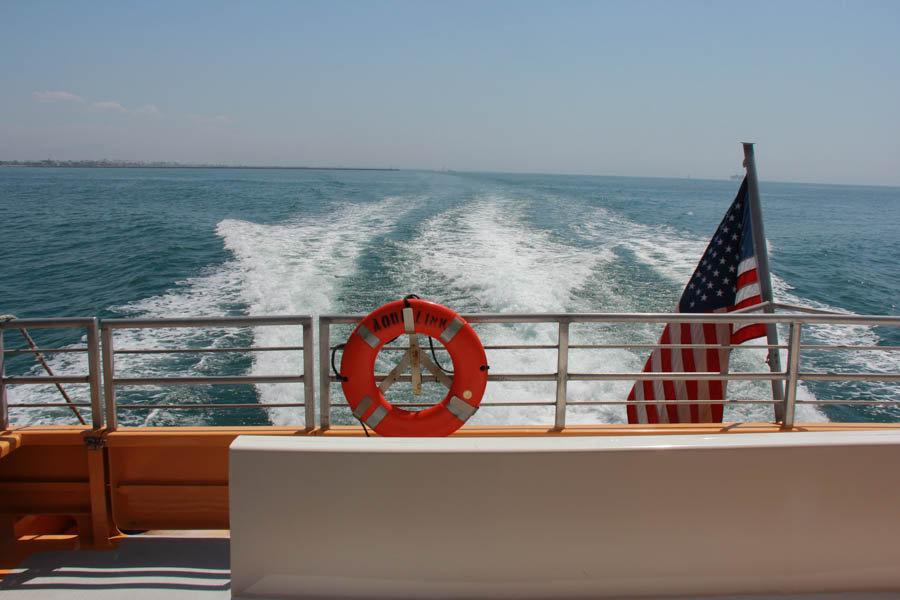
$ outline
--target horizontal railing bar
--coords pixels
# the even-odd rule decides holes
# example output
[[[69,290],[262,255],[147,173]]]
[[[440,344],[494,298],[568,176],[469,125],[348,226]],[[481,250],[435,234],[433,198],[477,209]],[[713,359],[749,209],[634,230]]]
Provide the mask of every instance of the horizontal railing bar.
[[[409,346],[383,346],[380,351],[405,351],[409,350]],[[343,343],[338,345],[332,346],[329,349],[329,351],[333,351],[337,349],[342,350]],[[447,352],[445,347],[441,346],[435,346],[434,351]],[[487,349],[487,346],[484,347]]]
[[[879,406],[886,406],[895,405],[900,406],[900,401],[870,401],[854,400],[834,401],[812,400],[813,401],[805,400],[806,401],[796,400],[795,404],[822,405],[856,405]]]
[[[10,385],[35,385],[60,383],[75,384],[85,384],[89,383],[89,376],[8,376],[2,378],[3,383]]]
[[[733,345],[697,344],[569,344],[568,349],[659,349],[663,348],[670,349],[716,349],[729,350],[752,349],[787,349],[788,345],[746,344]]]
[[[772,405],[776,403],[770,400],[691,400],[677,401],[673,400],[661,402],[657,400],[639,400],[632,401],[622,400],[608,401],[567,401],[568,406],[622,405],[639,405],[682,404],[689,405],[694,404],[701,405],[724,404],[759,405]],[[505,407],[516,406],[522,407],[535,406],[554,406],[556,402],[481,402],[480,407]],[[394,407],[429,407],[435,405],[428,403],[394,403]],[[349,407],[349,403],[333,403],[332,407]]]
[[[555,350],[559,347],[555,344],[539,345],[534,345],[522,344],[520,345],[484,345],[483,347],[486,351],[491,350],[515,350],[519,349],[528,350]],[[405,351],[410,348],[407,346],[386,346],[381,349],[383,351]],[[442,346],[434,346],[435,351],[447,352],[446,348]],[[333,350],[339,346],[333,346],[330,350]],[[422,351],[426,350],[423,346]]]
[[[276,346],[274,347],[240,347],[218,348],[178,349],[130,349],[114,350],[114,354],[144,354],[209,353],[248,352],[283,351],[303,351],[303,346]]]
[[[355,325],[362,321],[367,315],[361,314],[349,314],[341,315],[333,314],[331,315],[320,315],[319,320],[330,324],[339,325]]]
[[[769,313],[757,314],[711,313],[633,313],[617,314],[595,313],[552,313],[534,316],[525,315],[492,314],[470,315],[462,316],[471,323],[649,323],[790,323],[799,321],[810,324],[859,325],[900,325],[900,317],[863,315],[835,315],[831,314],[798,316]]]
[[[798,372],[798,379],[809,381],[900,381],[900,373],[845,373],[841,372],[825,373]]]
[[[514,406],[522,407],[533,406],[555,406],[555,402],[551,401],[545,402],[483,402],[479,406],[493,407],[498,406],[505,406],[509,407]]]
[[[519,407],[538,406],[554,406],[555,402],[549,402],[484,402],[480,403],[479,407],[498,407],[502,406],[511,407],[515,406]],[[393,406],[400,408],[410,407],[421,408],[426,408],[436,405],[433,403],[394,403]],[[340,403],[332,403],[331,407],[349,408],[349,404],[345,402]]]
[[[651,404],[725,404],[770,405],[776,403],[771,400],[705,400],[667,401],[648,400],[638,401],[619,400],[617,401],[567,401],[568,406],[624,405]],[[304,403],[265,404],[251,403],[242,403],[238,404],[197,404],[155,405],[135,405],[119,404],[116,408],[137,410],[164,409],[198,409],[259,408],[264,409],[282,407],[304,407]],[[900,401],[865,401],[859,400],[825,401],[819,400],[803,401],[797,400],[796,404],[819,405],[833,405],[900,406]],[[91,407],[90,403],[9,403],[8,408],[65,408],[73,406],[80,407]],[[482,402],[479,406],[554,406],[555,402]],[[426,403],[397,403],[396,406],[428,407],[434,405]],[[332,403],[333,407],[348,407],[348,403]]]
[[[488,381],[556,381],[556,373],[532,374],[524,374],[489,374]],[[423,373],[420,378],[424,382],[433,382],[438,380],[434,376]],[[404,382],[409,382],[413,379],[409,373],[398,376],[397,381]],[[376,382],[380,382],[388,377],[384,374],[376,374],[374,377]],[[333,382],[341,381],[338,376],[332,375],[330,380]]]
[[[557,377],[556,373],[546,373],[526,374],[512,373],[502,374],[499,373],[495,374],[488,374],[488,381],[515,382],[522,382],[533,381],[537,382],[544,381],[556,381]]]
[[[556,381],[556,373],[530,374],[521,373],[523,374],[491,374],[487,377],[489,381]],[[423,374],[421,376],[421,380],[427,382],[432,382],[438,380],[432,375]],[[397,380],[401,382],[408,382],[412,380],[411,375],[407,374],[399,375]],[[387,375],[377,373],[374,377],[376,382],[380,382],[387,378]],[[335,382],[340,381],[339,376],[331,375],[331,381]]]
[[[54,349],[37,348],[33,349],[23,349],[5,350],[4,354],[10,355],[25,354],[49,354],[68,353],[87,352],[88,348],[66,348]]]
[[[214,317],[192,318],[146,319],[101,319],[101,328],[123,328],[127,329],[179,327],[219,327],[252,326],[293,325],[312,325],[312,316],[299,315],[295,316],[268,316],[246,317]]]
[[[569,344],[568,349],[659,349],[663,348],[672,349],[730,349],[734,350],[747,349],[787,349],[788,345],[747,344],[733,345],[700,344]],[[520,345],[483,345],[485,351],[494,350],[558,350],[558,344],[534,345],[522,344]],[[384,346],[381,351],[407,351],[409,346]],[[446,352],[446,348],[442,346],[435,346],[434,350]],[[340,345],[330,346],[330,350],[340,349]]]
[[[739,309],[736,309],[730,312],[739,314],[742,313],[753,313],[766,310],[773,306],[772,302],[768,301],[767,301],[752,305]]]
[[[786,375],[782,373],[761,372],[723,373],[698,372],[694,373],[684,372],[659,373],[570,373],[568,375],[569,381],[606,381],[625,380],[648,381],[675,381],[708,380],[758,381],[786,380]]]
[[[540,345],[531,345],[524,344],[520,345],[485,345],[484,347],[485,351],[492,350],[556,350],[559,346],[554,344]]]
[[[777,403],[772,400],[670,400],[666,401],[652,400],[617,400],[615,401],[571,401],[567,402],[568,406],[616,405],[674,405],[681,404],[690,405],[694,404],[699,405],[710,405],[714,404],[735,405],[772,405]]]
[[[823,345],[801,345],[800,350],[828,350],[861,351],[900,351],[900,346],[855,346]]]
[[[241,408],[259,408],[263,409],[277,407],[304,407],[306,403],[296,403],[274,404],[270,405],[255,403],[225,404],[204,404],[195,403],[191,404],[144,405],[118,404],[116,408],[123,409],[141,410],[164,409],[218,409]]]
[[[570,344],[567,348],[572,349],[658,349],[662,348],[673,349],[720,349],[724,350],[759,349],[788,349],[786,345],[747,344],[733,345],[698,344]],[[520,344],[522,345],[484,345],[485,351],[494,350],[555,350],[559,347],[555,344],[537,345]],[[384,346],[382,351],[408,351],[408,346]],[[434,350],[447,352],[445,348],[436,346]],[[338,346],[334,346],[330,348],[333,350]]]
[[[483,345],[484,351],[493,350],[555,350],[559,347],[555,344],[539,345],[520,344],[518,345]],[[405,351],[409,350],[409,346],[383,346],[380,351]],[[447,352],[446,348],[441,345],[435,345],[434,350],[438,352]],[[340,345],[330,346],[331,351],[340,348]],[[422,350],[431,350],[430,346],[427,348],[423,347]]]
[[[758,372],[728,373],[697,372],[693,373],[678,372],[666,373],[575,373],[569,372],[568,377],[569,381],[656,381],[711,380],[758,381],[785,380],[787,376],[783,373]],[[523,382],[556,381],[556,373],[507,373],[503,374],[489,374],[488,381]],[[411,381],[411,375],[403,374],[398,377],[398,381],[405,382]],[[422,381],[436,381],[433,375],[421,374]],[[388,376],[384,374],[375,374],[374,378],[378,383]],[[339,377],[331,374],[330,381],[335,382],[341,381]]]
[[[0,329],[18,329],[27,328],[31,329],[42,328],[90,327],[95,323],[95,319],[86,317],[64,317],[60,318],[30,318],[14,319],[7,321],[0,321]]]
[[[821,324],[895,326],[900,325],[900,316],[882,316],[826,313],[820,314],[789,315],[770,313],[581,313],[478,313],[460,315],[470,323],[503,323],[507,324],[530,323],[660,323],[782,323],[801,322],[807,324]],[[334,324],[358,324],[366,315],[322,315],[319,320]]]
[[[277,383],[299,383],[304,381],[303,375],[272,375],[270,376],[209,376],[138,378],[115,378],[112,383],[116,386],[172,385],[212,384],[217,385],[242,384]]]
[[[684,344],[570,344],[568,349],[653,349],[664,348],[677,349],[681,348],[688,349],[787,349],[787,345],[744,344],[738,345]],[[244,347],[181,349],[115,349],[114,354],[152,354],[207,353],[287,351],[303,351],[303,346],[274,346],[270,347]],[[41,353],[45,354],[86,352],[88,348],[71,348],[49,349],[30,349],[5,350],[4,354],[8,355]],[[555,350],[559,347],[555,344],[537,345],[519,344],[521,345],[484,345],[485,350]],[[900,350],[900,346],[804,346],[800,349],[825,350]],[[382,351],[407,351],[409,346],[384,346]],[[447,352],[443,346],[434,346],[435,351]],[[333,351],[338,346],[331,346]]]
[[[776,303],[772,306],[776,309],[787,310],[799,313],[819,315],[844,315],[848,313],[841,313],[821,309],[817,309],[779,303]]]
[[[11,403],[6,405],[11,408],[36,408],[57,407],[61,407],[65,408],[70,407],[90,407],[91,403],[41,403],[39,404],[35,403]]]
[[[578,373],[570,372],[567,377],[571,381],[613,381],[622,380],[655,381],[708,380],[760,381],[786,380],[786,373],[756,372],[745,372],[741,373],[683,372],[658,373],[652,372],[630,373]],[[799,379],[829,381],[900,381],[900,374],[858,373],[820,373],[802,372],[798,374]],[[550,381],[556,379],[556,373],[508,373],[506,374],[489,374],[488,381]],[[411,375],[405,374],[399,376],[398,381],[411,381]],[[433,376],[422,374],[422,381],[437,381]],[[375,374],[375,380],[380,381],[386,378],[387,374]],[[341,381],[338,376],[332,375],[330,379],[334,382]]]

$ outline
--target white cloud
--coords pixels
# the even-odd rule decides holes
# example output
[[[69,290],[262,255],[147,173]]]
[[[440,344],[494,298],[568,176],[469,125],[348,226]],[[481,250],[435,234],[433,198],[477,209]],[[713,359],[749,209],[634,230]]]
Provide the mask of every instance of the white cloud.
[[[82,103],[86,102],[83,97],[64,91],[35,91],[32,96],[36,101],[41,102],[72,101]]]
[[[156,106],[147,104],[142,107],[129,112],[131,112],[134,114],[150,116],[161,116],[161,112]]]
[[[111,101],[103,101],[99,102],[92,102],[91,106],[96,109],[103,110],[109,110],[121,113],[125,113],[133,115],[144,116],[162,116],[161,112],[155,105],[145,105],[137,109],[128,109],[117,102]]]
[[[124,113],[128,111],[120,104],[116,102],[110,101],[103,101],[101,102],[92,102],[91,105],[94,108],[105,110],[111,110]]]
[[[91,101],[90,107],[97,110],[110,111],[132,115],[158,117],[162,116],[160,109],[154,105],[148,104],[142,106],[136,109],[129,109],[117,102],[113,101]],[[68,102],[87,103],[86,99],[70,92],[60,91],[35,91],[33,94],[33,99],[38,102],[44,103],[55,102]],[[227,119],[224,117],[214,117],[214,119]]]

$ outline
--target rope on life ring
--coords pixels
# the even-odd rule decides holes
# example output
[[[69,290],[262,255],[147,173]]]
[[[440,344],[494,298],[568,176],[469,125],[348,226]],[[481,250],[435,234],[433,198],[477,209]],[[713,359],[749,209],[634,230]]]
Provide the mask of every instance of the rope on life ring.
[[[478,409],[487,384],[488,368],[484,349],[474,329],[454,311],[441,305],[416,298],[410,297],[383,305],[365,317],[350,336],[343,350],[340,375],[344,394],[356,418],[383,436],[446,436],[460,428]],[[385,400],[384,393],[409,367],[415,395],[421,392],[421,366],[426,369],[449,390],[442,401],[422,411],[409,411]],[[374,376],[375,362],[379,352],[386,343],[404,334],[409,336],[409,348],[399,363],[379,385]],[[418,340],[419,333],[441,341],[450,355],[453,365],[452,378],[422,352]]]

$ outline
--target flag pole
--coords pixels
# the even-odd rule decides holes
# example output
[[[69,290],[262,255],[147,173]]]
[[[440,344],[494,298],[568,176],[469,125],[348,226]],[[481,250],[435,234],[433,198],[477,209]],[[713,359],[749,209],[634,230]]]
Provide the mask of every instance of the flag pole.
[[[758,184],[754,147],[754,143],[742,143],[745,157],[744,164],[747,173],[748,189],[748,195],[750,203],[754,243],[762,303],[766,303],[763,312],[774,313],[772,286]],[[778,380],[772,380],[772,396],[774,403],[776,421],[784,421],[784,396],[782,382]],[[767,361],[771,372],[782,372],[778,348],[769,348]],[[778,337],[776,324],[770,322],[767,326],[767,343],[771,346],[778,345]]]

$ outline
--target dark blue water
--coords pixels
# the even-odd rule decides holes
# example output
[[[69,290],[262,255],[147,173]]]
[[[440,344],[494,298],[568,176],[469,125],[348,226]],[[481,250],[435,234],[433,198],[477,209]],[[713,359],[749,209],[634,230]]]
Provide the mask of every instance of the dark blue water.
[[[0,312],[25,317],[154,317],[365,312],[411,292],[449,305],[459,312],[670,311],[735,192],[738,182],[599,177],[420,172],[155,169],[46,169],[0,168],[0,208],[4,216],[4,251],[0,257]],[[900,188],[761,183],[761,191],[777,301],[860,314],[897,314],[900,280],[899,253]],[[125,371],[158,375],[270,372],[285,368],[278,357],[190,356],[120,364]],[[296,391],[261,388],[153,388],[128,391],[128,402],[297,402]],[[235,329],[227,332],[124,334],[117,347],[280,343],[294,334]],[[896,330],[811,328],[804,341],[900,346]],[[803,397],[900,399],[896,385],[875,384],[835,386],[806,384]],[[896,412],[885,408],[804,408],[801,417],[824,420],[894,420]],[[197,423],[291,421],[276,411],[244,410],[226,417],[195,410],[178,418]],[[601,359],[572,357],[592,370],[639,370],[643,357],[625,352]],[[487,330],[486,336],[552,343],[552,332],[541,328]],[[896,353],[868,353],[854,366],[896,371]],[[579,399],[623,396],[628,386],[624,383],[571,391]],[[18,401],[57,401],[52,390],[12,387],[10,396]],[[19,422],[66,421],[66,411],[20,410]],[[122,419],[136,423],[167,423],[177,418],[167,411],[143,411]],[[77,332],[41,330],[41,345],[79,343]],[[625,412],[616,408],[595,408],[579,416],[587,421],[621,421]],[[811,354],[810,367],[846,368],[849,356]],[[508,409],[495,418],[543,423],[545,415]],[[16,355],[8,360],[9,373],[35,373],[32,359]],[[539,400],[547,393],[539,384],[502,392]],[[653,342],[658,331],[627,333],[629,340]],[[768,415],[753,408],[732,418],[769,420]],[[584,333],[592,341],[607,341],[620,333]],[[753,393],[754,387],[731,386],[731,396]],[[60,370],[76,359],[60,355],[53,358]],[[751,351],[743,368],[760,370]],[[510,364],[528,364],[531,359],[515,354]],[[20,343],[7,333],[7,348]]]

